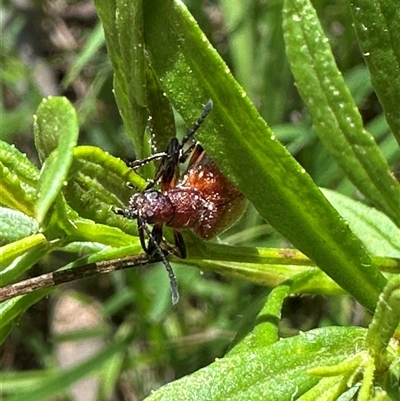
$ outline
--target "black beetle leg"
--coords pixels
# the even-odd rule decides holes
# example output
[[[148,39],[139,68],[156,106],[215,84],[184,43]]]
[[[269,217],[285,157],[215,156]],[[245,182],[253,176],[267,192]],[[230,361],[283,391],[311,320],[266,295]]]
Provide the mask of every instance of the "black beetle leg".
[[[175,231],[174,229],[174,241],[177,248],[179,252],[179,254],[178,256],[183,259],[186,259],[187,256],[186,247],[182,234],[178,231]]]

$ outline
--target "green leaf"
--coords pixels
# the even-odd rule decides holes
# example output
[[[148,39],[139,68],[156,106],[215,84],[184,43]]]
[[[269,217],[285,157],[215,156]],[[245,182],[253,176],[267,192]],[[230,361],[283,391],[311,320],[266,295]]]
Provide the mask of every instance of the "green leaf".
[[[60,191],[63,186],[73,159],[73,150],[77,143],[79,130],[77,116],[75,110],[70,102],[64,97],[51,97],[43,100],[38,109],[34,124],[35,142],[40,159],[44,164],[40,176],[38,190],[38,198],[35,207],[35,214],[36,218],[40,224],[44,221],[45,216],[55,201]]]
[[[39,230],[39,226],[36,220],[18,211],[12,209],[4,208],[0,206],[0,245],[10,243],[14,241],[19,240],[30,235],[35,233]]]
[[[239,401],[264,400],[285,401],[291,399],[294,394],[300,396],[314,387],[320,380],[319,376],[307,374],[308,369],[323,365],[335,365],[366,350],[363,339],[365,329],[356,328],[326,327],[281,340],[268,347],[261,347],[251,352],[243,352],[218,360],[207,367],[163,387],[148,397],[145,401],[168,400],[208,400],[232,400]]]
[[[72,221],[72,225],[67,230],[69,241],[88,241],[96,242],[111,246],[119,247],[128,245],[136,242],[138,238],[124,233],[118,228],[106,225],[94,223],[92,220],[79,218]]]
[[[188,263],[199,268],[201,270],[208,270],[214,272],[258,284],[263,286],[274,287],[303,274],[305,275],[302,281],[296,281],[297,285],[290,289],[294,292],[299,293],[330,294],[331,295],[343,294],[345,292],[337,284],[322,271],[314,266],[314,263],[299,252],[291,249],[235,247],[218,244],[207,243],[202,252],[191,254],[189,259],[183,261],[177,258],[173,259],[174,263]],[[394,263],[390,264],[391,269],[395,269],[397,265]]]
[[[80,72],[89,62],[92,58],[96,56],[98,51],[104,43],[104,34],[102,26],[99,22],[96,27],[90,33],[83,47],[80,51],[75,61],[68,70],[67,74],[64,78],[61,85],[65,88],[69,86],[76,78]]]
[[[400,83],[399,79],[400,61],[400,11],[398,2],[394,0],[384,0],[380,1],[368,0],[355,0],[350,3],[354,24],[358,38],[360,47],[367,65],[370,70],[371,74],[372,83],[382,105],[385,113],[386,118],[399,145],[400,143],[400,113],[398,107],[400,100]]]
[[[210,98],[214,101],[214,108],[198,134],[198,138],[221,169],[240,189],[253,204],[262,217],[266,219],[296,247],[307,255],[332,278],[364,305],[373,310],[379,294],[385,283],[383,276],[372,266],[371,261],[363,246],[323,196],[312,180],[276,139],[250,102],[243,90],[232,77],[228,69],[202,33],[185,7],[179,2],[157,0],[144,3],[145,39],[150,61],[163,89],[189,127],[198,116],[204,103]]]
[[[28,195],[22,186],[22,184],[18,176],[11,171],[0,162],[0,174],[2,178],[0,186],[0,200],[1,204],[11,208],[19,210],[24,213],[28,215],[33,215],[33,201],[32,197]]]
[[[262,299],[265,303],[263,307],[254,320],[252,318],[253,328],[247,336],[237,345],[233,349],[228,355],[229,357],[240,352],[249,352],[258,348],[266,347],[275,343],[279,340],[278,333],[278,324],[281,318],[281,312],[284,300],[290,295],[290,285],[283,284],[278,286],[271,291],[266,302],[265,301],[265,295]],[[237,337],[241,338],[239,330]]]
[[[125,128],[132,139],[135,147],[137,157],[143,157],[143,139],[148,117],[146,106],[146,64],[144,50],[142,5],[142,1],[128,2],[120,0],[96,0],[95,5],[104,29],[108,53],[114,68],[114,93],[124,124]]]
[[[88,218],[97,222],[121,228],[122,230],[131,234],[136,235],[137,231],[135,221],[130,221],[112,212],[111,207],[125,207],[134,192],[125,184],[129,182],[137,188],[144,189],[147,183],[131,169],[127,167],[123,161],[112,156],[98,148],[90,146],[81,146],[74,149],[74,161],[71,169],[72,175],[64,191],[65,198],[70,206],[83,217]]]
[[[349,372],[348,374],[336,375],[332,377],[325,377],[320,380],[319,383],[312,388],[295,401],[336,401],[340,398],[340,401],[350,401],[355,398],[343,398],[343,393],[345,393],[348,388],[348,382],[351,378],[351,374]],[[359,387],[353,387],[355,391],[350,394],[354,395],[357,391]]]
[[[27,158],[26,154],[21,153],[15,146],[16,145],[11,145],[6,142],[0,141],[0,161],[8,168],[14,172],[24,184],[24,185],[30,192],[34,192],[39,176],[39,172],[36,166]]]
[[[138,254],[142,250],[138,239],[129,245],[123,246],[116,248],[109,248],[101,250],[92,254],[78,259],[64,266],[58,270],[63,270],[85,265],[99,262],[109,260],[126,257],[132,255]]]
[[[69,386],[88,375],[101,369],[113,359],[115,355],[121,352],[124,352],[127,346],[133,341],[134,337],[130,332],[129,334],[119,339],[91,358],[76,366],[64,371],[60,371],[49,377],[44,377],[36,386],[28,388],[22,392],[16,391],[12,396],[8,397],[8,401],[25,401],[32,400],[32,394],[34,394],[37,400],[45,400],[52,396],[59,394],[67,390]]]
[[[338,193],[327,189],[322,189],[323,193],[332,204],[348,222],[352,230],[364,244],[365,246],[372,255],[384,257],[400,258],[400,245],[399,241],[400,235],[400,230],[386,215],[379,211],[360,202],[354,200]]]
[[[30,250],[47,243],[46,237],[42,234],[35,234],[6,245],[0,248],[0,259],[2,268],[7,266],[14,260],[18,257],[22,255],[29,250]]]
[[[390,279],[379,299],[374,315],[373,319],[369,327],[366,338],[366,342],[372,355],[378,360],[377,362],[379,365],[379,360],[385,362],[386,352],[390,341],[399,325],[400,319],[400,276],[398,275]],[[392,359],[396,353],[394,351],[389,349],[389,352],[392,353]]]
[[[392,175],[388,166],[373,138],[363,127],[362,119],[347,87],[336,65],[327,39],[323,32],[314,9],[308,0],[286,0],[284,8],[284,28],[287,53],[299,91],[311,114],[314,127],[324,145],[357,188],[400,226],[400,185]]]
[[[149,121],[152,137],[152,143],[156,145],[159,151],[164,151],[167,147],[171,138],[176,137],[176,128],[174,116],[171,105],[169,101],[162,90],[152,69],[148,69],[147,78],[147,87],[148,95],[147,99],[148,103],[148,107],[151,118]],[[154,178],[154,171],[153,174],[150,178]]]
[[[32,305],[38,302],[42,298],[50,293],[53,289],[46,289],[44,290],[36,291],[32,293],[22,296],[17,297],[4,302],[0,304],[0,331],[3,335],[3,331],[9,331],[10,325],[14,323],[17,317],[23,313]],[[7,337],[2,336],[2,341]]]
[[[349,89],[354,100],[355,104],[360,105],[364,104],[373,91],[370,78],[369,70],[364,66],[357,66],[348,72],[344,75],[344,79]]]
[[[90,242],[96,242],[115,247],[125,246],[137,240],[137,237],[126,234],[118,228],[104,224],[99,224],[89,219],[82,218],[73,210],[67,205],[61,202],[56,202],[55,207],[45,231],[47,238],[64,241],[64,245],[69,242],[77,241]],[[137,230],[135,221],[124,219],[119,215],[121,221],[119,225],[127,231],[132,231],[135,236]]]
[[[36,197],[36,189],[37,181],[39,177],[39,173],[36,167],[28,160],[26,156],[20,152],[12,145],[7,144],[6,142],[0,141],[0,175],[2,179],[0,181],[0,203],[4,205],[22,212],[29,216],[34,216],[34,201]]]
[[[16,279],[21,275],[28,270],[48,253],[60,246],[60,241],[56,241],[48,242],[46,238],[41,234],[36,234],[12,243],[0,248],[1,265],[0,280],[1,285],[5,285]]]

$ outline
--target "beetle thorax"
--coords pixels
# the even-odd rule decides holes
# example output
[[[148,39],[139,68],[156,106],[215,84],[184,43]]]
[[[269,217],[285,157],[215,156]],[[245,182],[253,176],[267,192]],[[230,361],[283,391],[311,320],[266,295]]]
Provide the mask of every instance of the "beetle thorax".
[[[166,193],[155,190],[150,190],[142,193],[137,193],[132,196],[129,203],[129,208],[132,214],[144,220],[149,224],[160,223],[166,223],[170,221],[174,214],[174,207]]]

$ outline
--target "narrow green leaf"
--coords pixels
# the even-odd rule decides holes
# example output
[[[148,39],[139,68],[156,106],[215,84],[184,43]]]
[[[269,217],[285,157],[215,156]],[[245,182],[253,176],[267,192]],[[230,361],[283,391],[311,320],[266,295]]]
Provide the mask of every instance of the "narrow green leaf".
[[[290,294],[290,285],[282,284],[273,289],[269,295],[264,305],[253,322],[253,328],[249,334],[237,345],[232,349],[228,355],[229,356],[243,352],[249,352],[258,348],[266,347],[273,344],[279,340],[278,333],[278,325],[281,318],[281,313],[284,301]]]
[[[84,257],[78,259],[66,265],[58,270],[63,270],[71,268],[99,262],[109,260],[126,257],[137,254],[142,251],[141,246],[138,239],[134,241],[129,245],[116,248],[108,248]]]
[[[324,34],[315,11],[311,4],[308,0],[286,0],[284,8],[284,28],[287,53],[299,91],[311,114],[314,126],[321,140],[339,165],[350,179],[362,193],[372,200],[375,205],[393,219],[396,224],[400,227],[400,185],[391,174],[388,166],[373,138],[363,127],[362,119],[347,87],[335,63],[327,38]]]
[[[129,334],[111,344],[98,353],[93,357],[76,366],[64,371],[61,371],[52,377],[43,379],[34,389],[31,388],[26,392],[21,393],[8,397],[8,401],[25,401],[32,400],[32,392],[35,394],[36,400],[45,400],[52,396],[59,394],[65,391],[74,383],[92,373],[102,368],[118,353],[124,351],[134,338],[132,334]]]
[[[360,202],[354,200],[338,193],[327,189],[321,189],[327,198],[339,212],[348,222],[352,230],[364,244],[371,254],[377,256],[395,258],[400,258],[400,230],[386,215],[379,211]]]
[[[118,228],[96,223],[91,220],[79,218],[74,220],[73,223],[74,230],[69,229],[69,241],[87,241],[98,242],[106,245],[118,247],[127,246],[139,239],[133,237],[124,233]]]
[[[143,26],[142,1],[129,2],[118,0],[95,0],[96,8],[104,29],[108,53],[114,68],[114,90],[115,96],[125,128],[133,141],[137,157],[143,157],[143,139],[148,117],[146,106],[146,65],[143,40]]]
[[[60,246],[60,241],[54,241],[49,243],[48,241],[44,239],[42,234],[37,234],[35,235],[8,245],[18,248],[16,252],[8,254],[8,258],[4,258],[2,261],[0,275],[0,285],[6,285],[20,277],[24,273],[50,252]],[[5,255],[7,250],[5,246],[1,250]],[[19,243],[23,246],[18,247]]]
[[[50,370],[45,370],[41,369],[36,370],[32,370],[22,371],[17,372],[13,371],[2,372],[2,390],[3,394],[8,394],[18,392],[26,392],[34,386],[41,382],[41,381],[50,377],[54,377],[54,371]]]
[[[383,276],[372,266],[371,261],[361,243],[326,200],[307,174],[278,142],[250,102],[243,90],[232,77],[227,67],[216,53],[181,2],[155,0],[144,4],[146,46],[152,66],[166,94],[189,126],[195,121],[204,103],[210,98],[214,101],[214,108],[198,135],[199,140],[224,173],[237,185],[256,208],[260,214],[295,246],[311,258],[322,269],[364,305],[373,310],[379,294],[385,283]]]
[[[294,393],[298,397],[313,387],[320,381],[319,377],[307,373],[308,369],[322,365],[335,365],[365,350],[363,338],[366,329],[355,328],[327,327],[326,328],[313,330],[294,337],[283,339],[268,347],[256,349],[257,351],[240,353],[217,361],[207,367],[163,387],[148,397],[145,401],[152,401],[161,400],[166,401],[193,400],[200,401],[225,400],[246,401],[265,400],[284,401],[292,399]]]
[[[64,194],[69,206],[70,206],[83,217],[88,218],[96,222],[118,227],[127,232],[134,235],[137,233],[135,220],[129,221],[118,216],[112,211],[112,207],[125,207],[128,203],[129,199],[135,192],[126,185],[129,182],[139,189],[144,189],[147,183],[131,169],[121,160],[112,156],[96,147],[88,146],[79,146],[74,149],[74,161],[70,171],[72,176],[64,190]]]
[[[0,162],[4,164],[7,168],[13,171],[13,173],[17,175],[27,188],[29,187],[30,192],[34,192],[39,176],[39,172],[36,166],[27,158],[26,154],[21,153],[15,146],[16,145],[11,145],[3,141],[0,141]]]
[[[367,65],[370,70],[371,74],[372,83],[385,112],[386,118],[399,145],[400,145],[400,112],[398,106],[400,103],[400,83],[399,79],[400,61],[400,11],[398,2],[395,0],[383,0],[379,1],[369,0],[355,0],[350,2],[353,19],[359,42],[360,47]]]
[[[156,146],[158,151],[164,151],[167,147],[171,138],[176,137],[176,128],[174,116],[171,105],[169,101],[162,90],[152,69],[148,69],[147,77],[148,107],[151,118],[149,121],[152,137],[152,141]]]
[[[60,238],[65,242],[81,241],[84,242],[96,242],[111,246],[124,246],[136,241],[138,238],[124,233],[124,231],[131,232],[136,236],[137,229],[137,225],[133,220],[123,219],[121,215],[119,224],[123,230],[106,224],[99,224],[89,219],[81,218],[73,209],[61,202],[56,202],[55,207],[45,231],[47,237],[56,239]]]
[[[254,35],[254,15],[252,14],[254,3],[248,2],[244,4],[240,2],[232,2],[228,0],[221,0],[221,7],[229,34],[230,41],[229,45],[235,68],[235,75],[240,83],[248,92],[251,98],[254,99],[253,87],[254,75],[254,64],[247,62],[254,59],[256,45]]]
[[[12,242],[29,236],[35,233],[39,230],[39,226],[36,220],[18,211],[12,209],[4,208],[0,206],[0,245],[7,244]]]
[[[337,401],[342,394],[348,389],[348,383],[351,376],[354,372],[350,372],[348,373],[335,376],[331,377],[325,377],[320,380],[318,384],[313,387],[295,401]],[[341,397],[340,400],[345,401],[347,400]],[[352,400],[352,398],[347,401]]]
[[[400,320],[400,276],[398,275],[389,280],[384,290],[379,299],[374,315],[373,319],[369,327],[366,338],[366,342],[369,348],[371,355],[378,359],[384,359],[386,355],[385,351],[399,324]]]
[[[53,289],[46,289],[44,290],[36,291],[32,293],[22,296],[11,299],[0,304],[0,331],[9,329],[9,325],[13,323],[17,317],[23,313],[31,306],[36,303],[42,298],[50,293]],[[6,339],[4,337],[2,340]]]
[[[0,257],[1,265],[3,269],[7,266],[14,260],[18,257],[22,255],[29,250],[47,243],[46,237],[42,234],[35,234],[6,245],[0,248]]]
[[[75,110],[67,98],[63,97],[50,97],[43,99],[38,108],[37,113],[34,117],[34,133],[35,145],[38,152],[39,158],[43,164],[52,152],[61,146],[63,151],[67,150],[71,147],[71,143],[76,142],[77,137],[78,123]]]
[[[370,95],[372,94],[373,90],[371,82],[370,75],[369,71],[366,66],[358,65],[345,74],[344,77],[345,82],[348,87],[356,105],[361,105],[365,103]]]
[[[12,322],[0,327],[0,344],[4,344],[3,343],[10,333],[13,327]],[[2,372],[2,381],[4,377],[4,372]],[[4,387],[2,382],[2,389],[4,392]]]
[[[30,216],[34,216],[34,201],[36,197],[36,189],[39,173],[36,167],[27,159],[26,155],[21,153],[16,147],[0,140],[0,175],[2,179],[0,181],[0,203],[4,205],[20,211]]]
[[[33,213],[34,205],[33,200],[34,198],[26,192],[18,176],[11,171],[5,166],[0,161],[0,174],[1,178],[0,185],[0,203],[7,207],[15,209],[20,211],[24,213],[29,216],[33,216],[34,212]]]
[[[40,176],[38,190],[38,198],[35,207],[35,216],[39,223],[42,223],[47,213],[54,202],[64,184],[66,178],[73,159],[73,150],[77,143],[79,129],[77,116],[74,108],[70,102],[64,97],[49,97],[48,99],[44,99],[38,109],[34,124],[35,142],[41,160],[44,164]]]
[[[89,62],[97,53],[101,47],[104,43],[104,34],[102,26],[99,22],[96,27],[90,32],[84,45],[77,56],[77,57],[73,64],[72,64],[62,82],[62,86],[65,88],[69,86],[73,82],[80,72]]]
[[[309,374],[322,376],[322,380],[312,389],[299,399],[303,401],[309,401],[330,399],[335,400],[339,398],[345,400],[350,399],[347,390],[350,386],[358,388],[358,401],[366,401],[371,400],[372,395],[379,394],[381,391],[377,385],[375,390],[373,387],[375,364],[368,352],[364,350],[355,354],[340,362],[333,365],[329,364],[325,366],[319,366],[308,370]],[[330,389],[324,386],[326,388],[321,388],[320,384],[333,377],[344,379]],[[382,398],[372,398],[375,400]]]

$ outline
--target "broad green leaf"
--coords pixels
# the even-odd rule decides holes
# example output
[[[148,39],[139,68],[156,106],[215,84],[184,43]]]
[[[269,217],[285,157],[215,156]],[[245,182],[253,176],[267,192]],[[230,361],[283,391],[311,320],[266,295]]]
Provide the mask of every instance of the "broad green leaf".
[[[287,53],[299,91],[313,119],[313,125],[321,140],[339,165],[358,189],[400,226],[400,185],[392,175],[388,166],[373,138],[363,127],[362,119],[347,87],[335,63],[327,38],[324,34],[320,25],[315,11],[308,0],[286,0],[284,8],[284,28]]]
[[[324,365],[336,365],[341,362],[364,351],[365,347],[363,339],[365,329],[350,327],[346,328],[338,327],[328,327],[314,330],[289,338],[283,339],[269,346],[259,348],[251,352],[243,352],[221,359],[191,375],[182,378],[163,387],[148,397],[145,401],[192,400],[228,400],[242,401],[265,400],[284,401],[292,399],[294,394],[298,397],[313,388],[320,380],[319,376],[307,374],[308,369]]]
[[[4,208],[0,206],[0,243],[1,245],[10,243],[17,240],[27,237],[39,231],[39,226],[36,220],[18,211],[12,209]]]
[[[143,145],[144,133],[147,122],[148,114],[146,107],[146,62],[144,53],[142,3],[141,1],[127,2],[120,0],[96,0],[95,5],[103,26],[108,51],[114,70],[114,93],[125,128],[133,141],[137,157],[143,157]]]
[[[398,107],[400,100],[400,83],[399,79],[400,61],[400,11],[398,2],[394,0],[384,0],[379,2],[372,0],[356,0],[350,2],[351,9],[355,27],[359,42],[359,45],[371,74],[372,83],[385,112],[386,118],[399,145],[400,145],[400,113]]]
[[[400,230],[386,215],[379,211],[360,202],[354,200],[338,193],[327,189],[322,189],[323,193],[332,204],[348,222],[352,230],[360,239],[371,254],[376,256],[396,258],[400,258]]]
[[[232,77],[229,70],[211,46],[182,3],[178,1],[156,0],[144,3],[144,24],[146,44],[151,64],[163,89],[188,126],[195,121],[206,101],[210,98],[214,101],[214,108],[198,134],[198,138],[221,169],[242,191],[253,204],[261,215],[296,247],[307,255],[330,276],[368,308],[373,310],[379,294],[385,283],[383,276],[372,266],[370,259],[361,243],[326,200],[307,174],[278,142],[250,102],[243,90]]]
[[[35,142],[40,159],[43,164],[39,180],[37,200],[35,207],[35,215],[40,225],[44,220],[48,211],[55,201],[60,191],[63,186],[73,159],[73,150],[77,143],[79,130],[77,116],[75,110],[70,102],[64,97],[51,97],[43,100],[38,109],[34,124]]]

